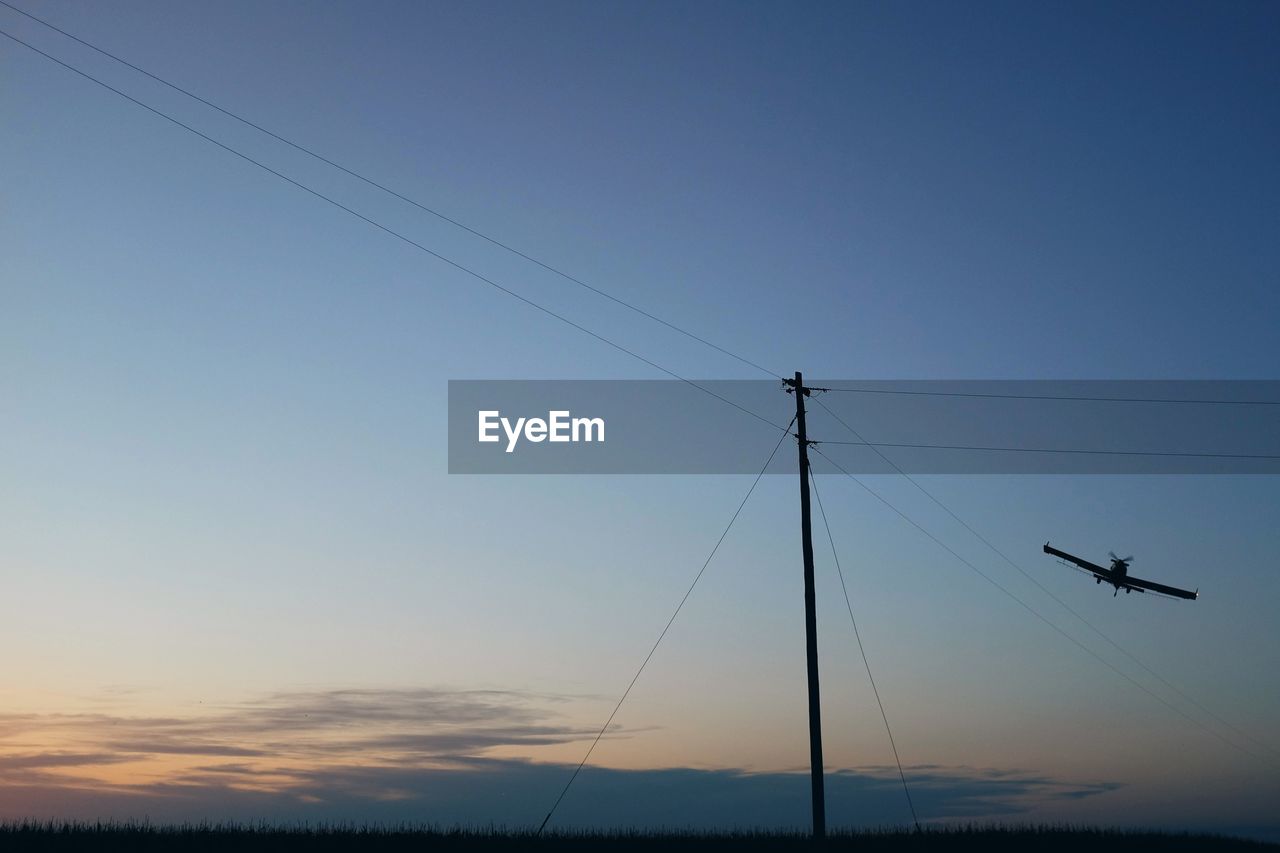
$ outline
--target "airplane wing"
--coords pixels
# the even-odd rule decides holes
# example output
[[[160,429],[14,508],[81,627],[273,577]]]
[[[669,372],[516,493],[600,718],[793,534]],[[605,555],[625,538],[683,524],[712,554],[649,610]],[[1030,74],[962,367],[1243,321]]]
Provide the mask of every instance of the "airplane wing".
[[[1150,591],[1182,599],[1193,600],[1198,599],[1198,592],[1193,592],[1133,577],[1127,577],[1120,583],[1141,591]]]
[[[1111,570],[1059,550],[1052,547],[1046,542],[1043,549],[1045,553],[1055,556],[1073,563],[1081,568],[1107,580],[1111,580],[1113,573]]]

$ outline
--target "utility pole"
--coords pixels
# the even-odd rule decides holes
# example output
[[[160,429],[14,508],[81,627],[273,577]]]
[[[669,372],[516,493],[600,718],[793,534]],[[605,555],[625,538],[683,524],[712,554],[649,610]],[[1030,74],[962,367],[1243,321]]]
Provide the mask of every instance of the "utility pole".
[[[812,833],[815,839],[825,838],[826,832],[823,757],[822,753],[815,599],[814,564],[811,528],[808,448],[804,399],[811,391],[804,386],[801,372],[797,371],[793,380],[784,380],[795,395],[799,462],[802,543],[805,593],[807,669],[811,767]]]

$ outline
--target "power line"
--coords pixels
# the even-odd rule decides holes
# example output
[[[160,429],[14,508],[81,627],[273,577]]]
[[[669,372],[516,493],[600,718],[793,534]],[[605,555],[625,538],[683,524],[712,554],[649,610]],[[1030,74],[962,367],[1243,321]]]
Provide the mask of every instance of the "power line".
[[[868,493],[948,553],[1035,617],[1116,674],[1194,725],[1212,735],[1228,745],[1256,759],[1267,760],[1237,743],[1171,703],[1091,649],[973,564],[862,481],[816,447],[814,451]]]
[[[1280,401],[1270,400],[1242,400],[1112,397],[1055,395],[1016,394],[957,392],[891,389],[845,388],[829,388],[824,390],[839,393],[880,394],[1005,399],[1130,403],[1164,404],[1225,405],[1247,405],[1280,406]]]
[[[792,424],[788,424],[787,430],[780,437],[709,554],[682,598],[607,719],[595,737],[586,753],[571,775],[540,825],[537,834],[541,834],[613,720],[669,630],[739,516],[788,434]]]
[[[964,451],[1094,455],[1194,458],[1209,458],[1255,460],[1280,460],[1280,455],[1183,452],[1139,451],[1127,451],[1069,448],[1020,448],[1010,447],[880,442],[825,440],[816,443],[821,444],[851,446],[928,449]]]
[[[738,410],[779,430],[783,428],[767,418],[713,391],[582,325],[431,249],[407,236],[300,182],[235,149],[89,74],[47,53],[0,28],[0,34],[82,77],[286,182],[470,276],[587,335],[715,398]]]
[[[962,518],[943,502],[884,454],[876,450],[878,455],[913,486],[981,542],[1085,626],[1185,701],[1236,734],[1273,754],[1278,754],[1275,749],[1229,722],[1185,692],[1176,685],[1157,672],[1122,645],[1114,640],[1059,597]],[[819,399],[814,401],[859,440],[863,437],[853,426]]]
[[[894,737],[860,636],[832,533],[822,502],[815,476],[811,483],[829,541],[847,609],[872,690],[880,711],[895,760],[914,825],[918,832],[920,824],[911,796]]]
[[[220,113],[260,132],[343,173],[396,198],[414,207],[562,278],[753,368],[779,379],[785,378],[775,372],[675,324],[586,282],[393,189],[318,153],[314,150],[274,132],[265,127],[134,64],[104,49],[4,0],[0,0],[0,4],[42,25]]]

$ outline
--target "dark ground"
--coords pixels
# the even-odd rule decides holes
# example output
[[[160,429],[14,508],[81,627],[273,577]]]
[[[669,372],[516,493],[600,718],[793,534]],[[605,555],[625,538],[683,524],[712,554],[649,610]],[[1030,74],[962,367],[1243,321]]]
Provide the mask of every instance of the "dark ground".
[[[712,851],[855,850],[859,853],[980,850],[986,853],[1009,851],[1073,851],[1077,853],[1105,853],[1111,851],[1280,851],[1279,845],[1218,836],[1083,828],[1027,827],[934,829],[918,833],[897,830],[833,834],[824,843],[815,843],[802,834],[778,832],[710,833],[627,831],[612,832],[550,833],[538,838],[528,831],[446,830],[417,827],[390,828],[233,826],[227,825],[153,826],[141,824],[24,823],[0,824],[0,851],[135,851],[164,850],[249,852],[256,851],[489,851],[521,850]]]

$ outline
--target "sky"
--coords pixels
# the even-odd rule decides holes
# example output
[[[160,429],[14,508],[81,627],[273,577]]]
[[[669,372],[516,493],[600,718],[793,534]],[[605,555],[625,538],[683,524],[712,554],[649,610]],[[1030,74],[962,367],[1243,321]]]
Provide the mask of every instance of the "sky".
[[[0,599],[0,819],[31,816],[540,822],[751,485],[745,476],[466,476],[447,473],[447,381],[461,379],[659,379],[662,372],[467,275],[6,39],[0,45],[0,557],[5,593]],[[858,379],[1275,379],[1279,361],[1280,9],[1268,3],[539,4],[27,2],[21,7],[98,46],[555,267],[780,373]],[[917,480],[1045,588],[1039,588],[908,483],[883,475],[864,482],[1023,602],[1024,608],[851,482],[814,464],[860,629],[922,820],[1046,820],[1220,830],[1280,838],[1280,620],[1275,620],[1280,483],[1267,476],[921,476]],[[763,478],[557,816],[564,825],[805,825],[807,814],[802,582],[795,480]],[[1,28],[256,160],[686,378],[761,379],[761,373],[316,162],[1,6]],[[829,810],[836,825],[904,824],[910,818],[822,534],[815,543]],[[1109,595],[1039,552],[1045,540],[1086,556],[1137,553],[1134,572],[1202,591],[1195,603]],[[839,425],[814,413],[810,430],[831,436]]]

